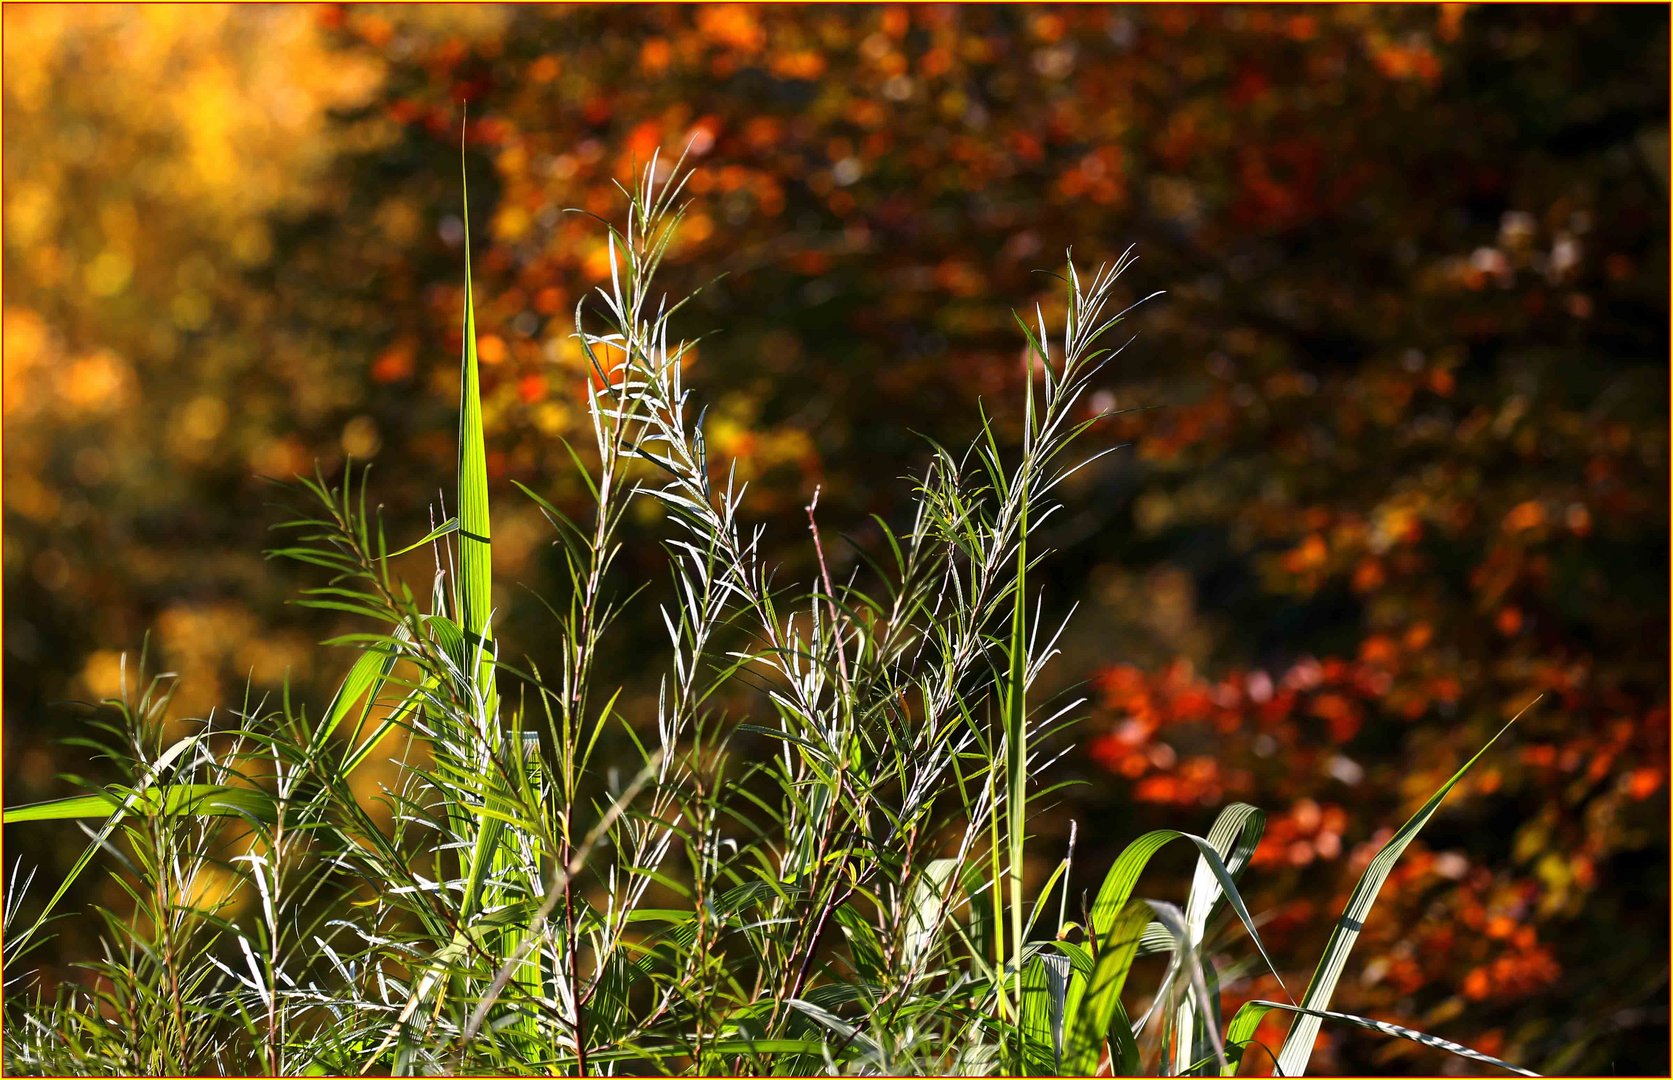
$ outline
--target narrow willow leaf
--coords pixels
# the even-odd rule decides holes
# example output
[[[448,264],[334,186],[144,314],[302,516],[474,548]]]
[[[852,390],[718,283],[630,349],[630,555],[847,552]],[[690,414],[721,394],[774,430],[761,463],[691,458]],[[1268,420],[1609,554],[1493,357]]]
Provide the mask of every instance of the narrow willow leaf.
[[[883,960],[882,951],[876,930],[851,904],[843,903],[836,908],[834,915],[848,943],[851,963],[858,974],[868,980],[875,980],[883,970]]]
[[[458,518],[451,518],[421,539],[398,550],[388,553],[387,557],[391,558],[400,556],[432,543],[441,538],[459,531],[460,526]]]
[[[364,651],[351,667],[339,689],[329,705],[324,719],[313,738],[313,745],[320,748],[348,715],[355,703],[364,700],[364,704],[360,714],[362,727],[366,716],[371,710],[395,660],[393,649],[373,647]]]
[[[950,907],[949,886],[957,869],[958,863],[956,859],[944,858],[931,861],[924,869],[911,894],[904,941],[907,965],[915,971],[924,959],[933,943],[941,922]]]
[[[434,693],[440,684],[437,676],[431,676],[416,687],[397,705],[392,709],[375,730],[346,755],[339,767],[340,774],[346,776],[351,773],[371,755],[386,733],[403,722],[419,708],[429,695]]]
[[[1320,1026],[1318,1014],[1326,1010],[1352,949],[1381,888],[1400,856],[1436,811],[1453,787],[1523,713],[1518,713],[1472,757],[1396,832],[1371,861],[1359,880],[1343,914],[1333,929],[1322,957],[1301,1003],[1306,1011],[1297,1016],[1279,1054],[1279,1069],[1283,1076],[1303,1076]]]
[[[782,1038],[772,1038],[756,1039],[724,1037],[704,1045],[707,1049],[720,1054],[817,1053],[825,1049],[827,1044],[821,1040]]]

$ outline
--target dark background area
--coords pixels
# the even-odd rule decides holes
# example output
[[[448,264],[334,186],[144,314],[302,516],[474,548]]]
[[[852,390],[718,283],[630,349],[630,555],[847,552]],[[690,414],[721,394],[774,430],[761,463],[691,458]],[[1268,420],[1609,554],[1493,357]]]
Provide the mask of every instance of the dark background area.
[[[570,338],[575,302],[608,271],[596,215],[620,215],[613,184],[651,156],[690,148],[692,209],[666,273],[673,292],[710,282],[681,324],[701,341],[693,370],[716,456],[736,461],[787,577],[812,571],[803,507],[819,484],[822,525],[867,547],[870,512],[898,521],[928,437],[959,445],[976,434],[979,401],[1013,424],[1024,371],[1011,310],[1051,303],[1066,248],[1083,269],[1137,245],[1128,299],[1165,289],[1126,321],[1136,338],[1105,373],[1090,448],[1126,444],[1067,487],[1046,584],[1059,611],[1080,602],[1055,678],[1092,696],[1063,769],[1083,780],[1042,832],[1056,837],[1078,818],[1086,881],[1133,835],[1161,824],[1202,831],[1227,800],[1253,801],[1271,816],[1249,885],[1289,984],[1302,984],[1365,859],[1411,811],[1510,716],[1545,695],[1454,795],[1388,884],[1336,997],[1337,1007],[1429,1030],[1546,1072],[1665,1073],[1668,1067],[1668,17],[1666,7],[711,7],[6,9],[4,20],[4,750],[8,804],[64,794],[84,702],[116,692],[121,656],[148,638],[155,669],[179,672],[181,718],[242,700],[246,682],[323,700],[349,657],[310,644],[340,628],[283,602],[313,580],[260,554],[291,495],[267,481],[367,459],[393,535],[416,539],[452,476],[463,230],[458,211],[462,103],[504,643],[539,659],[544,612],[514,581],[550,593],[559,579],[545,524],[512,479],[565,504],[580,494],[559,439],[583,425],[585,363]],[[1425,1073],[1467,1065],[1371,1036],[1334,1034],[1317,1070]],[[8,864],[63,866],[81,837],[32,826],[6,830]],[[619,632],[629,698],[655,691],[629,661],[661,633],[644,603]],[[628,580],[656,572],[655,520],[643,521],[622,570]],[[1259,980],[1227,987],[1228,1003],[1276,991]],[[69,925],[58,941],[68,962],[92,931]],[[833,571],[854,565],[853,548],[834,542]]]

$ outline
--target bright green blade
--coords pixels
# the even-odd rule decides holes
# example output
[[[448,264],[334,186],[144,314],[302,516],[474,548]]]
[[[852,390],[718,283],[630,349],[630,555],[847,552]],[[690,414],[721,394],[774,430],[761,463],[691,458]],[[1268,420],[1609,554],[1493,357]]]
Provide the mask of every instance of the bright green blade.
[[[459,523],[457,519],[450,519],[434,529],[424,537],[400,549],[388,553],[387,558],[394,558],[405,554],[436,541],[459,530]]]
[[[1121,1014],[1120,995],[1138,950],[1138,945],[1151,916],[1151,908],[1144,901],[1130,900],[1108,922],[1108,930],[1099,937],[1099,952],[1063,1049],[1062,1068],[1064,1075],[1091,1076],[1097,1072],[1113,1021]]]
[[[1326,1011],[1349,955],[1382,886],[1400,856],[1462,777],[1517,719],[1513,718],[1468,761],[1397,831],[1372,860],[1358,882],[1343,914],[1333,929],[1324,953],[1301,1003],[1303,1009],[1294,1022],[1279,1054],[1279,1071],[1284,1076],[1295,1077],[1304,1075],[1320,1025],[1319,1015]]]
[[[1201,861],[1199,865],[1205,865],[1249,933],[1267,967],[1279,981],[1280,988],[1284,989],[1283,983],[1260,938],[1254,921],[1217,849],[1208,839],[1171,829],[1161,829],[1144,834],[1129,844],[1112,866],[1095,900],[1091,911],[1092,929],[1095,936],[1102,936],[1117,912],[1124,909],[1131,897],[1139,876],[1150,860],[1163,847],[1177,839],[1187,840],[1197,847]]]
[[[1221,858],[1229,875],[1235,880],[1254,853],[1264,829],[1264,814],[1256,807],[1240,802],[1225,807],[1217,817],[1206,838]],[[1175,1072],[1188,1076],[1195,1064],[1216,1059],[1213,1044],[1222,1017],[1199,1015],[1196,995],[1184,994],[1175,1011]],[[1186,952],[1200,955],[1208,921],[1226,892],[1205,857],[1199,856],[1185,912],[1186,941],[1182,943]]]
[[[468,184],[461,159],[465,260],[465,290],[457,504],[460,565],[457,614],[467,648],[474,653],[473,679],[490,752],[499,752],[504,741],[499,718],[490,622],[492,605],[491,536],[485,445],[470,258]],[[465,863],[461,913],[468,921],[494,901],[487,894],[490,874],[509,865],[510,853],[502,850],[504,816],[489,812],[498,787],[485,792],[488,803],[481,808],[475,841]],[[527,928],[513,928],[493,936],[504,955],[515,952]],[[539,992],[538,966],[526,965],[517,978],[532,992]]]
[[[492,589],[490,528],[484,431],[482,415],[469,244],[468,184],[462,201],[465,224],[465,292],[457,495],[459,528],[460,576],[457,590],[459,622],[468,647],[477,656],[473,673],[477,694],[483,702],[489,745],[497,750],[500,741],[489,622]],[[472,916],[480,904],[483,885],[492,864],[502,825],[495,818],[485,816],[465,865],[464,912]]]
[[[1063,1015],[1059,1029],[1060,1041],[1074,1036],[1077,1022],[1090,980],[1095,970],[1092,951],[1087,946],[1067,941],[1056,941],[1051,944],[1070,962],[1070,968],[1062,1009]],[[1132,1023],[1117,996],[1107,1029],[1113,1076],[1135,1076],[1139,1067],[1139,1054],[1134,1035]],[[1063,1072],[1063,1054],[1069,1043],[1059,1045],[1058,1072]],[[1144,934],[1135,955],[1144,955]]]
[[[1008,850],[1007,867],[1013,962],[1020,970],[1024,945],[1023,865],[1027,818],[1027,764],[1028,760],[1027,693],[1028,625],[1027,614],[1027,552],[1029,497],[1026,468],[1018,470],[1022,488],[1018,516],[1016,562],[1008,675],[1005,688],[1007,789],[1006,793]],[[1033,426],[1033,380],[1030,373],[1027,383],[1025,437],[1031,438]]]
[[[490,627],[492,581],[491,568],[491,539],[485,447],[469,247],[468,191],[464,197],[465,243],[465,291],[457,498],[460,569],[458,619],[472,648],[482,653],[477,668],[478,691],[488,704],[487,715],[495,718]]]
[[[422,706],[427,697],[435,692],[441,681],[435,676],[431,676],[410,692],[401,702],[391,709],[372,734],[357,743],[338,766],[341,775],[346,777],[361,765],[377,747],[386,733],[403,722]]]
[[[276,820],[277,809],[271,794],[258,789],[210,784],[192,784],[169,787],[160,801],[155,786],[133,795],[126,793],[100,792],[8,808],[0,817],[4,824],[88,818],[106,818],[123,809],[130,813],[161,813],[167,815],[244,816],[270,822]]]
[[[373,646],[362,653],[350,669],[328,708],[325,719],[315,733],[313,743],[316,748],[323,746],[326,740],[349,714],[356,702],[364,700],[360,715],[361,726],[372,708],[395,661],[395,653],[390,649]]]
[[[1023,968],[1019,1006],[1020,1027],[1025,1047],[1024,1058],[1049,1064],[1048,1074],[1055,1075],[1061,1071],[1066,1009],[1071,970],[1071,961],[1063,954],[1042,952],[1029,958]]]

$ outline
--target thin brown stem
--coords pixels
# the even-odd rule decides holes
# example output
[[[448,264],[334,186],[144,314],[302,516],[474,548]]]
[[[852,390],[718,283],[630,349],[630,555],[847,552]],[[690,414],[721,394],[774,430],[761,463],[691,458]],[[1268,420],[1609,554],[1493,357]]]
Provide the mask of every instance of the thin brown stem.
[[[821,538],[815,515],[820,488],[816,484],[812,498],[806,509],[819,567],[825,590],[833,634],[836,638],[836,650],[840,675],[846,691],[849,684],[849,675],[832,581],[822,547]]]
[[[576,1047],[578,1075],[588,1076],[587,1045],[582,998],[579,990],[580,982],[577,952],[578,938],[572,895],[573,877],[565,874],[563,886],[563,896],[566,942],[565,948],[569,979],[574,1006],[573,1028]],[[566,827],[563,855],[564,865],[568,866],[571,858],[570,843]]]

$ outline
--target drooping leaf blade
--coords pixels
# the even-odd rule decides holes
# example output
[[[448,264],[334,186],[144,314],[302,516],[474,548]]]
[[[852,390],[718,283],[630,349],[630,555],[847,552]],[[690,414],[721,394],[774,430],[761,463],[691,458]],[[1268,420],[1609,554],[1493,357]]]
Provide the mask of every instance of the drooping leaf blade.
[[[1260,938],[1254,921],[1237,888],[1234,880],[1213,844],[1206,838],[1170,829],[1161,829],[1144,834],[1129,844],[1112,866],[1094,902],[1090,915],[1094,934],[1102,936],[1115,914],[1129,902],[1138,878],[1149,861],[1163,847],[1176,839],[1185,839],[1197,847],[1201,861],[1207,867],[1249,933],[1269,971],[1283,984]]]
[[[190,784],[167,787],[159,799],[156,786],[134,793],[104,791],[8,808],[0,816],[4,824],[90,818],[106,818],[119,811],[142,814],[222,816],[243,816],[269,822],[276,820],[277,808],[272,796],[261,789],[215,784]]]
[[[1448,1052],[1457,1056],[1491,1065],[1521,1076],[1536,1077],[1541,1075],[1479,1051],[1421,1031],[1356,1015],[1262,1000],[1246,1002],[1237,1012],[1227,1030],[1226,1042],[1231,1060],[1222,1070],[1222,1076],[1235,1076],[1244,1051],[1250,1046],[1260,1022],[1272,1011],[1282,1011],[1319,1022],[1328,1020],[1350,1024]]]

